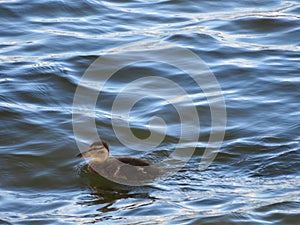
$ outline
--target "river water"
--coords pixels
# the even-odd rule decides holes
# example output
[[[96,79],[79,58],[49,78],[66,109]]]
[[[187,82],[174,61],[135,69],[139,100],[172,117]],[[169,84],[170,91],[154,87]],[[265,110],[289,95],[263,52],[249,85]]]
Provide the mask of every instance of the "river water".
[[[0,0],[0,141],[0,224],[216,224],[299,224],[300,218],[300,101],[300,51],[300,1],[271,0],[261,1],[204,0],[200,1],[185,0],[113,1],[82,0],[76,1],[41,0]],[[86,161],[74,157],[96,139],[97,135],[109,142],[112,156],[122,155],[146,159],[155,164],[163,163],[165,168],[176,171],[170,175],[145,185],[137,186],[118,184],[97,176],[86,169]],[[205,154],[209,138],[216,133],[217,139],[213,143],[213,157],[206,159]],[[94,61],[98,66],[98,72],[94,74],[90,67]],[[184,56],[184,52],[197,56],[196,61]],[[188,146],[195,148],[191,155],[186,156]],[[205,76],[208,80],[196,81]],[[179,148],[179,154],[171,154]],[[204,168],[198,168],[206,160]],[[208,72],[203,76],[204,66]],[[117,61],[110,62],[110,57]]]

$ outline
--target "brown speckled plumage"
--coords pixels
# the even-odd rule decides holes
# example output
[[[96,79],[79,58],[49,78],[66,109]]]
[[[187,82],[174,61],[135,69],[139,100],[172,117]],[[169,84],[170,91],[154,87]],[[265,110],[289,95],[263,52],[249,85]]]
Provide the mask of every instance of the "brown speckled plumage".
[[[109,147],[106,141],[98,141],[91,144],[88,151],[80,154],[76,157],[82,157],[86,158],[91,157],[92,159],[88,164],[88,168],[92,171],[97,173],[104,177],[109,178],[115,180],[138,181],[148,180],[152,180],[158,177],[161,173],[160,169],[152,165],[145,160],[139,159],[137,158],[125,157],[109,158]]]

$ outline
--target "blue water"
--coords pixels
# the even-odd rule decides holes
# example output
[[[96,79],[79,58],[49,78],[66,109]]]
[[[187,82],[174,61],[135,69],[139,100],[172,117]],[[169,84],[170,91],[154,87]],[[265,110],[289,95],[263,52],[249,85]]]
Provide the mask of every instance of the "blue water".
[[[299,158],[300,138],[300,78],[299,74],[300,56],[300,1],[171,1],[95,1],[52,1],[48,0],[36,1],[5,0],[0,2],[0,144],[0,224],[196,224],[298,224],[300,220],[300,162]],[[177,171],[171,175],[142,186],[133,186],[114,183],[88,171],[86,161],[73,157],[95,140],[94,125],[99,136],[109,142],[112,156],[122,155],[146,159],[153,163],[163,162],[164,169]],[[222,92],[215,92],[215,85],[203,81],[200,86],[184,71],[162,61],[172,58],[201,76],[202,69],[197,70],[199,63],[188,59],[181,52],[170,54],[173,45],[193,53],[202,60],[216,80]],[[199,166],[212,133],[221,134],[225,131],[221,147],[207,168],[199,171]],[[158,50],[157,61],[136,62],[118,70],[119,63],[127,60],[128,52],[143,59],[154,55]],[[94,61],[107,62],[111,55],[117,62],[107,63],[98,68],[97,76],[84,77]],[[158,78],[163,78],[176,84],[186,91],[184,95],[173,86],[166,85]],[[214,117],[213,112],[222,110],[222,98],[225,103],[226,115]],[[186,147],[196,147],[192,157],[186,158]],[[103,86],[105,72],[117,70]],[[184,142],[180,143],[182,126],[187,131]],[[130,114],[126,114],[131,99],[139,100],[130,108]],[[123,97],[120,104],[113,104],[121,92]],[[177,147],[181,152],[172,159],[172,154]],[[130,124],[130,129],[122,130],[126,122]],[[212,126],[212,120],[217,120],[217,126]],[[221,126],[225,118],[226,126]]]

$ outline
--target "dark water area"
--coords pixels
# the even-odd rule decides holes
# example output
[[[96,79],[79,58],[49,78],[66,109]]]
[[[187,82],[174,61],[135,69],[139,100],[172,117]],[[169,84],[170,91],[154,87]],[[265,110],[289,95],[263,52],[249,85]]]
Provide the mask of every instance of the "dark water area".
[[[2,0],[0,4],[0,166],[0,224],[199,224],[299,224],[300,218],[300,75],[300,1],[262,1],[174,1],[170,0],[132,1],[67,1],[45,0],[40,1]],[[192,52],[202,59],[209,68],[221,88],[226,110],[225,136],[215,158],[205,170],[199,170],[199,164],[205,151],[211,132],[220,132],[221,128],[213,129],[211,123],[213,117],[206,90],[211,94],[213,102],[220,102],[209,85],[203,82],[202,91],[184,71],[161,62],[159,57],[157,62],[137,62],[117,71],[105,85],[94,111],[89,111],[93,96],[98,95],[102,80],[90,78],[81,80],[89,66],[97,59],[106,60],[109,54],[115,55],[118,60],[126,59],[124,52],[141,48],[147,57],[153,54],[153,49],[169,52],[169,43]],[[114,183],[89,172],[85,161],[74,157],[80,150],[80,146],[86,147],[96,139],[91,128],[85,124],[86,118],[95,120],[99,135],[110,143],[112,156],[122,155],[146,159],[154,164],[168,158],[176,147],[183,149],[185,145],[196,147],[192,157],[187,160],[178,154],[176,164],[181,169],[168,177],[143,186],[131,186]],[[130,136],[127,130],[122,132],[122,125],[113,124],[114,115],[124,122],[130,120],[130,128],[138,140],[131,142],[133,148],[128,148],[119,140]],[[127,103],[123,98],[125,108],[114,108],[113,103],[121,92],[129,100],[139,98],[130,111],[130,118],[125,114]],[[182,121],[175,105],[178,101],[183,113],[192,107],[198,114],[200,128],[189,119]],[[174,93],[173,89],[158,82],[158,77],[171,80],[188,92],[186,96]],[[179,144],[182,126],[190,129],[190,136],[196,135],[196,140]],[[160,123],[149,126],[149,122],[155,115],[165,121],[165,133]],[[179,55],[170,55],[188,67],[194,63]],[[159,143],[149,139],[150,132],[162,138]],[[103,70],[112,71],[117,69],[115,64],[107,64]],[[85,95],[76,95],[79,87],[87,91]],[[74,104],[75,97],[81,98],[82,105]],[[150,151],[145,151],[147,145],[156,146]],[[165,163],[169,169],[176,165]],[[158,43],[154,48],[148,43]],[[192,101],[184,100],[187,95]],[[199,132],[191,132],[199,128]]]

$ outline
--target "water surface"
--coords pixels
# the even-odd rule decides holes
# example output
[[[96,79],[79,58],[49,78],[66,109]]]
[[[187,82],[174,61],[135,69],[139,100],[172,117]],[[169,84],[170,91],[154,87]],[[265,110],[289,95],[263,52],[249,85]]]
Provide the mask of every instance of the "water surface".
[[[63,1],[47,0],[26,2],[21,0],[10,1],[0,1],[1,34],[0,39],[0,142],[0,180],[0,224],[7,224],[220,224],[298,224],[300,219],[300,180],[299,167],[300,125],[299,30],[300,5],[298,1],[173,1],[95,1]],[[188,76],[176,68],[157,62],[138,63],[118,71],[107,85],[96,105],[95,118],[99,134],[110,143],[113,155],[125,155],[145,158],[154,163],[167,158],[175,148],[180,136],[180,119],[174,107],[163,100],[150,95],[147,83],[139,83],[130,94],[144,96],[131,110],[131,128],[138,138],[147,138],[150,134],[147,125],[154,115],[165,119],[168,130],[161,144],[152,151],[136,151],[123,146],[113,130],[111,112],[112,104],[121,88],[138,78],[155,76],[173,80],[193,97],[193,105],[197,109],[201,126],[198,140],[194,143],[186,143],[197,147],[192,157],[178,173],[145,186],[135,187],[115,184],[89,173],[84,166],[86,162],[74,157],[79,151],[73,130],[72,118],[74,94],[84,73],[92,62],[109,51],[117,51],[129,45],[149,42],[169,43],[188,49],[201,57],[214,74],[222,89],[227,111],[227,122],[225,137],[221,148],[215,160],[205,171],[199,171],[198,167],[210,133],[211,110],[205,96]],[[93,141],[89,127],[83,126],[80,142],[86,146]],[[93,115],[81,114],[78,123]],[[97,94],[97,88],[91,86],[90,93]],[[163,93],[167,96],[170,92],[167,88]],[[142,150],[144,144],[137,144]]]

